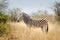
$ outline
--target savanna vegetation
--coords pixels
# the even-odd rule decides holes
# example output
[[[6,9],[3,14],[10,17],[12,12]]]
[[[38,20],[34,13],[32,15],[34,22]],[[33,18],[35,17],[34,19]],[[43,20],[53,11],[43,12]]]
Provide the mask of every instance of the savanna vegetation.
[[[20,23],[16,22],[16,21],[21,11],[22,12],[22,10],[21,10],[18,8],[17,8],[10,10],[7,11],[6,9],[8,8],[8,0],[2,0],[4,1],[0,2],[0,40],[11,40],[9,39],[16,40],[45,40],[45,36],[46,38],[46,40],[60,40],[60,35],[59,37],[60,33],[59,35],[60,31],[60,24],[59,26],[60,22],[60,2],[55,2],[54,6],[52,8],[54,11],[54,15],[52,15],[48,14],[48,11],[44,10],[46,11],[38,10],[37,12],[31,13],[33,14],[29,16],[33,19],[46,19],[48,21],[49,27],[49,31],[47,35],[44,35],[41,30],[40,28],[31,28],[31,30],[23,23],[25,22],[20,22],[22,23],[18,22]],[[5,3],[5,1],[6,1],[6,2]]]

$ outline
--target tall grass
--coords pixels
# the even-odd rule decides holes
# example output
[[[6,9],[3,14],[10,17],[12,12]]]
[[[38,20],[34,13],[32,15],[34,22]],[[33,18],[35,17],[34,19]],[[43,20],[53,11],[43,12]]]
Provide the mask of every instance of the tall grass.
[[[31,28],[27,27],[25,23],[23,22],[17,23],[11,22],[7,24],[11,24],[10,25],[12,29],[11,34],[9,34],[9,39],[8,36],[6,40],[10,39],[11,40],[60,40],[60,25],[56,24],[58,23],[54,24],[50,22],[48,22],[49,26],[49,30],[47,34],[44,34],[41,29],[42,28],[37,28],[33,27]]]

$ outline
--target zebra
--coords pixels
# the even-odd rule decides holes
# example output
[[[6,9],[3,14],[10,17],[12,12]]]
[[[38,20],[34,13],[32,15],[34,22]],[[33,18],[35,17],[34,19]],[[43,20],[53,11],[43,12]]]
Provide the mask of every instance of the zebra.
[[[47,34],[48,30],[48,24],[46,20],[45,19],[37,20],[33,20],[32,17],[31,19],[29,15],[23,12],[19,14],[21,15],[18,17],[17,22],[19,22],[23,20],[26,25],[30,27],[34,26],[35,27],[40,27],[43,31],[44,33],[44,30]]]

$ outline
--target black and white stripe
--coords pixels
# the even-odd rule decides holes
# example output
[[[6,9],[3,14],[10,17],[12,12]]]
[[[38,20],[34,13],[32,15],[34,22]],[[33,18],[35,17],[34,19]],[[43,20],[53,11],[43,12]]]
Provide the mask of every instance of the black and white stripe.
[[[47,21],[43,19],[39,20],[34,20],[29,17],[30,16],[25,13],[21,13],[17,21],[19,22],[19,21],[23,20],[26,25],[30,27],[34,26],[35,27],[40,27],[43,31],[48,32],[48,25]]]

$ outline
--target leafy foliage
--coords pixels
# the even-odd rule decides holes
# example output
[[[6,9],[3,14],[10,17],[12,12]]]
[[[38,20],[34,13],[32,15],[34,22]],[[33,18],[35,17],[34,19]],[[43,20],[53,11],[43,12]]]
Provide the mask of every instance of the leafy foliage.
[[[5,10],[8,6],[8,0],[0,0],[0,12]]]
[[[55,16],[56,14],[55,19],[58,21],[60,21],[60,2],[56,2],[54,6]]]
[[[47,15],[48,16],[46,9],[45,11],[42,11],[40,10],[32,14],[32,17],[39,19],[47,19]]]
[[[8,18],[8,16],[3,14],[4,13],[0,12],[0,23],[3,23],[1,22],[6,23],[6,22]]]
[[[0,26],[0,36],[1,36],[5,33],[6,29],[4,26]]]
[[[10,18],[11,21],[16,21],[21,11],[19,8],[15,8],[17,9],[9,10]]]
[[[4,24],[0,24],[0,37],[4,35],[8,35],[8,34],[10,31],[10,29],[8,25],[6,24],[2,25]]]

